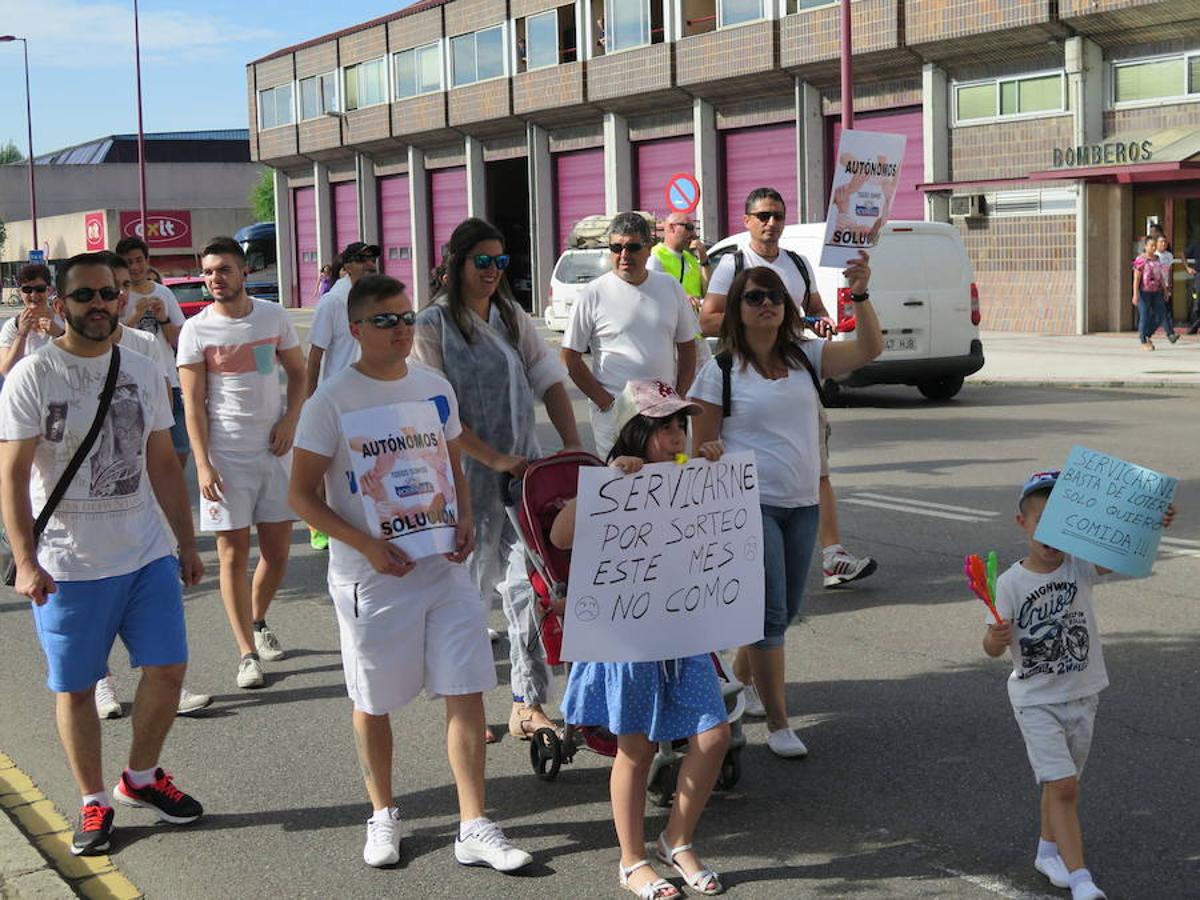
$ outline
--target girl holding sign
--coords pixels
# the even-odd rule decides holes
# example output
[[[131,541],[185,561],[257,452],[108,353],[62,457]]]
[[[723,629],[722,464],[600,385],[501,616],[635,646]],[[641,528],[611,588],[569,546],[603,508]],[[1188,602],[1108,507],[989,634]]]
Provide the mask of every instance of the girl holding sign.
[[[675,886],[657,876],[645,856],[644,813],[647,781],[657,742],[688,738],[689,746],[678,773],[677,788],[668,824],[657,840],[657,858],[677,871],[694,890],[709,896],[723,891],[718,874],[704,866],[691,847],[694,831],[718,776],[730,739],[725,705],[714,665],[707,654],[678,660],[625,663],[576,663],[572,668],[561,708],[568,723],[606,727],[617,736],[618,749],[610,777],[611,802],[621,853],[620,884],[644,900],[667,900],[684,896]],[[686,450],[688,417],[700,412],[699,405],[681,400],[672,386],[663,382],[631,380],[617,402],[617,421],[623,424],[607,460],[627,475],[639,471],[645,463],[670,462]],[[550,531],[551,543],[563,550],[573,546],[576,502],[571,499],[557,515]],[[715,461],[724,453],[720,440],[701,446],[700,455]]]
[[[798,734],[789,727],[785,695],[784,637],[788,624],[798,615],[817,536],[820,457],[818,420],[821,380],[846,375],[877,357],[884,347],[880,325],[867,293],[870,274],[867,255],[861,252],[844,270],[857,317],[856,340],[837,343],[802,339],[803,321],[777,272],[766,267],[751,267],[736,275],[730,287],[721,332],[722,352],[702,368],[690,392],[703,409],[695,427],[694,444],[700,449],[720,438],[729,451],[755,451],[762,508],[765,576],[764,639],[740,652],[734,669],[738,678],[756,689],[767,714],[768,747],[780,757],[804,757],[808,751]]]

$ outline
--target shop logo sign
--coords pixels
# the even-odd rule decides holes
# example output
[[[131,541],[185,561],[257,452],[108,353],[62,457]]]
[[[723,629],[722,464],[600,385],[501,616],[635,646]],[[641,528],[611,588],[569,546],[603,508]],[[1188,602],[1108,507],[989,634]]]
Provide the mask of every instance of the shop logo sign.
[[[144,235],[139,212],[122,211],[120,215],[120,229],[123,237],[140,237],[151,247],[190,247],[192,243],[190,220],[190,210],[172,210],[170,211],[148,211],[146,215]]]

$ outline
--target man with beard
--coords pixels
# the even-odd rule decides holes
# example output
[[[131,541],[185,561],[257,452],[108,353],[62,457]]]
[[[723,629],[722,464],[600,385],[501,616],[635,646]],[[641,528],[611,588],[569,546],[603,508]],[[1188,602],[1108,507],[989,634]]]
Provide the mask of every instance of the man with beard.
[[[203,276],[214,302],[184,324],[177,352],[189,437],[195,453],[200,493],[200,527],[217,535],[222,600],[240,652],[236,683],[242,688],[263,687],[264,677],[261,661],[278,661],[285,655],[276,634],[266,625],[266,614],[286,571],[294,518],[287,500],[291,445],[306,392],[304,355],[287,312],[279,304],[252,298],[244,291],[245,251],[230,237],[212,238],[200,253]],[[247,578],[251,526],[256,526],[260,556],[251,584]],[[287,375],[287,409],[281,402],[278,368]]]
[[[149,807],[164,821],[185,825],[201,815],[202,805],[178,789],[159,764],[163,743],[175,716],[188,657],[180,582],[197,584],[204,572],[197,552],[188,499],[169,433],[173,421],[161,371],[152,361],[135,352],[120,353],[114,398],[101,429],[109,437],[96,440],[38,541],[34,535],[34,509],[41,509],[94,422],[112,358],[120,292],[102,254],[80,254],[59,266],[56,309],[67,325],[63,337],[15,365],[0,394],[0,504],[16,567],[15,590],[31,599],[38,636],[48,663],[48,687],[55,692],[59,735],[83,798],[72,850],[76,854],[101,853],[109,847],[113,823],[112,801],[103,784],[100,729],[93,696],[117,634],[126,645],[132,666],[143,668],[133,715],[133,737],[127,765],[113,793],[124,805]],[[176,559],[162,521],[165,515],[180,550]]]

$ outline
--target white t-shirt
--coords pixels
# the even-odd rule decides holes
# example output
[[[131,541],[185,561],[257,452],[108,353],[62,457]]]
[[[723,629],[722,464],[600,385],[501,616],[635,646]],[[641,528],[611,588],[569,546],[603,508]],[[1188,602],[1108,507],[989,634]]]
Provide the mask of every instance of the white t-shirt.
[[[325,381],[358,360],[360,353],[360,347],[349,330],[347,312],[348,295],[351,287],[351,279],[347,276],[338,280],[333,287],[320,298],[309,333],[309,342],[311,346],[320,348],[323,352],[320,381]]]
[[[12,347],[19,335],[18,323],[20,314],[7,319],[0,329],[0,349],[6,349]],[[25,340],[25,353],[30,354],[36,352],[50,343],[53,339],[52,335],[37,328],[33,328],[27,334]],[[65,328],[65,323],[56,315],[51,319],[60,329]]]
[[[299,342],[288,313],[278,303],[253,299],[250,314],[240,318],[232,318],[221,313],[215,302],[186,322],[180,334],[177,361],[180,366],[203,363],[206,369],[209,446],[211,450],[254,452],[265,450],[270,446],[270,432],[282,414],[283,404],[276,360],[279,352],[298,346]]]
[[[700,329],[687,297],[678,281],[660,272],[648,272],[646,280],[636,286],[628,284],[611,271],[590,282],[580,293],[562,341],[563,347],[583,353],[591,351],[593,373],[609,393],[617,396],[631,379],[656,379],[673,384],[676,377],[676,345],[690,342]]]
[[[409,359],[407,376],[395,381],[382,381],[368,377],[351,366],[322,383],[304,405],[294,442],[295,447],[332,459],[325,481],[327,503],[340,517],[359,530],[369,534],[370,529],[349,455],[341,418],[345,413],[406,402],[440,399],[439,408],[447,411],[443,425],[444,435],[451,440],[462,434],[456,396],[449,382],[440,375]],[[376,573],[367,558],[350,546],[331,537],[328,579],[331,584],[360,582],[374,577]]]
[[[146,447],[151,432],[169,429],[174,421],[159,365],[136,352],[122,352],[116,389],[105,421],[92,449],[49,522],[38,545],[38,561],[53,578],[69,581],[93,580],[127,574],[173,552],[146,471]],[[36,517],[94,420],[110,360],[110,352],[94,358],[75,356],[52,344],[21,360],[13,369],[0,392],[0,440],[22,440],[38,436],[30,490],[32,513]]]
[[[1052,573],[1035,573],[1018,561],[998,577],[996,588],[996,605],[999,616],[1013,623],[1010,651],[1014,669],[1008,680],[1008,690],[1013,707],[1061,703],[1093,695],[1107,687],[1108,682],[1099,633],[1092,604],[1092,586],[1100,577],[1094,564],[1068,555],[1061,566]],[[987,621],[994,622],[989,611]]]
[[[158,366],[165,376],[165,370],[160,355],[160,348],[155,336],[138,329],[122,326],[117,344],[124,350],[130,350],[148,358]],[[40,347],[34,352],[42,352],[52,344],[48,342]]]
[[[820,456],[819,451],[819,420],[820,402],[808,372],[802,368],[789,370],[787,377],[775,380],[764,379],[751,364],[743,370],[736,356],[731,371],[731,413],[723,422],[720,436],[728,452],[755,451],[759,476],[760,498],[763,504],[788,508],[812,505],[819,503]],[[690,390],[690,397],[720,406],[722,402],[722,373],[715,359],[703,365]],[[816,370],[820,372],[824,341],[804,341],[801,346]]]
[[[742,249],[744,256],[744,268],[767,267],[779,274],[793,301],[803,314],[807,314],[803,307],[805,296],[805,283],[802,275],[786,251],[781,247],[775,259],[768,260],[760,256],[748,246]],[[708,293],[726,296],[735,276],[735,253],[731,252],[724,255],[711,275],[708,287]],[[812,265],[802,254],[797,254],[807,269],[810,281],[810,292],[817,293],[817,287]]]
[[[165,314],[171,324],[182,326],[186,320],[181,308],[173,292],[166,286],[151,282],[153,289],[148,293],[142,293],[131,287],[128,305],[128,313],[123,323],[154,335],[159,342],[161,358],[169,362],[175,359],[175,350],[170,343],[154,315],[148,312],[135,322],[134,311],[138,302],[144,297],[153,295],[162,301]],[[166,367],[165,372],[173,389],[179,387],[178,372],[173,364]]]

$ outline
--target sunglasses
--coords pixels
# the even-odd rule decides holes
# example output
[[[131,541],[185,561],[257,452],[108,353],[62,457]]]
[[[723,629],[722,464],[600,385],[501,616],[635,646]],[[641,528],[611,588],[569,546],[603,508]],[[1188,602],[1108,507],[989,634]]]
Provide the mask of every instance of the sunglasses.
[[[44,294],[48,292],[49,288],[45,285],[24,285],[20,287],[21,294],[30,295],[36,293]]]
[[[632,254],[640,252],[645,246],[643,243],[634,241],[622,244],[620,243],[610,243],[607,248],[615,255],[621,255],[623,251],[627,251]]]
[[[693,223],[670,223],[675,227],[683,228],[685,230],[689,232],[694,232],[696,229],[696,225]]]
[[[778,290],[751,289],[745,290],[742,294],[742,300],[747,304],[754,307],[762,306],[767,300],[774,305],[780,305],[785,301],[785,296],[783,292]]]
[[[478,254],[473,257],[473,262],[476,269],[482,271],[494,266],[499,271],[503,271],[508,267],[511,257],[507,254],[494,255],[484,254]]]
[[[761,223],[766,224],[773,219],[781,222],[785,222],[786,214],[782,211],[761,211],[749,214]]]
[[[86,287],[81,287],[67,294],[69,298],[80,304],[90,304],[97,294],[103,302],[112,302],[117,300],[120,296],[120,291],[115,288],[106,287],[97,289]]]
[[[355,321],[355,324],[367,323],[376,328],[386,330],[396,328],[402,323],[407,326],[412,327],[415,323],[417,315],[414,311],[409,310],[399,313],[389,312],[372,315]]]

